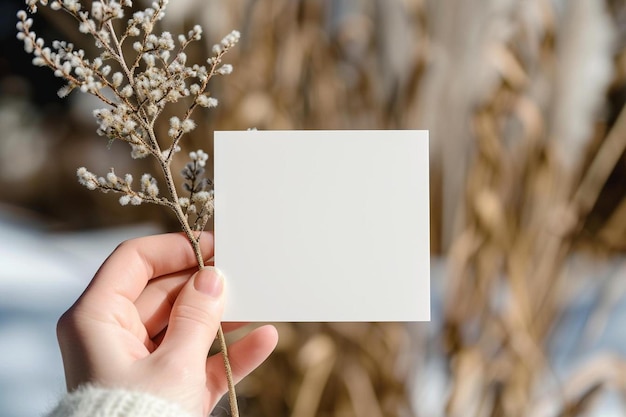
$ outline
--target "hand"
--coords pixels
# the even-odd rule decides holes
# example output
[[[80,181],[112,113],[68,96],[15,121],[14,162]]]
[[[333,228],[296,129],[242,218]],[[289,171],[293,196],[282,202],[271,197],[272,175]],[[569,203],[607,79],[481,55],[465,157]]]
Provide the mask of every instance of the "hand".
[[[206,358],[219,326],[224,304],[223,289],[224,281],[212,266],[194,274],[195,258],[190,244],[183,234],[166,234],[127,241],[120,245],[104,263],[80,298],[59,320],[57,332],[63,359],[68,390],[73,392],[79,385],[90,383],[100,386],[140,390],[177,402],[193,415],[206,416],[227,390],[227,386],[223,362],[219,354]],[[275,348],[278,336],[274,326],[263,326],[251,332],[228,348],[235,383],[261,364]],[[207,258],[213,255],[213,235],[205,232],[201,238],[202,252]],[[225,332],[239,326],[232,324],[225,326]]]

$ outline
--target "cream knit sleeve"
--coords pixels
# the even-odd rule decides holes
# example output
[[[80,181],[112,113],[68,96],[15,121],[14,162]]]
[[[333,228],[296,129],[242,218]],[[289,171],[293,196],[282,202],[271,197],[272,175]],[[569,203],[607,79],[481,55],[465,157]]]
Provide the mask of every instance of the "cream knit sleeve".
[[[181,406],[150,394],[120,389],[107,389],[86,385],[71,393],[65,395],[51,413],[45,417],[191,417]]]

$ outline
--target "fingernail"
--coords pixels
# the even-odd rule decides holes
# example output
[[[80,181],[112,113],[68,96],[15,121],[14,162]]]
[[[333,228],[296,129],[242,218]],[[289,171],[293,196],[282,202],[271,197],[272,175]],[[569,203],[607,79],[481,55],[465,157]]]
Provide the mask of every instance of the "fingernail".
[[[194,281],[194,286],[196,290],[209,296],[217,298],[222,294],[224,285],[222,273],[216,268],[211,266],[207,266],[196,274]]]

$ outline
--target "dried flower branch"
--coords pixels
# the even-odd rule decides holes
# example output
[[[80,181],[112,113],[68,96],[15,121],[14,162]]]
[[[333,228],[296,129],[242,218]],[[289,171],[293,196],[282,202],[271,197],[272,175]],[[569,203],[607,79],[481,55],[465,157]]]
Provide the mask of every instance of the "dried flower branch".
[[[98,125],[97,133],[108,138],[129,143],[132,158],[154,157],[162,172],[168,193],[162,197],[156,179],[149,173],[143,174],[138,188],[133,188],[133,175],[118,176],[113,169],[104,176],[98,176],[82,167],[77,170],[78,181],[88,189],[121,194],[120,205],[151,203],[167,207],[174,212],[193,248],[199,268],[204,268],[204,263],[199,242],[201,234],[213,212],[212,181],[205,177],[205,165],[209,155],[202,150],[189,153],[190,161],[181,172],[184,179],[182,186],[188,196],[180,196],[171,169],[174,154],[180,152],[180,140],[197,126],[191,115],[198,107],[213,108],[219,103],[207,90],[208,80],[217,75],[229,75],[233,69],[232,65],[222,63],[222,57],[239,41],[240,33],[233,31],[212,47],[212,56],[206,60],[206,65],[188,65],[185,50],[191,43],[201,39],[202,29],[198,24],[185,35],[178,35],[176,41],[169,32],[154,33],[158,23],[164,16],[168,0],[158,0],[145,10],[136,12],[128,19],[121,35],[116,34],[116,21],[124,18],[124,11],[132,6],[131,0],[104,0],[91,2],[91,9],[87,10],[78,0],[26,0],[29,11],[34,14],[39,4],[69,14],[77,21],[80,32],[90,35],[101,54],[89,60],[84,51],[65,41],[53,41],[51,48],[32,30],[33,20],[24,9],[18,12],[17,37],[24,42],[25,51],[33,55],[33,65],[51,68],[55,75],[66,80],[68,84],[57,93],[63,98],[76,89],[99,98],[106,106],[93,112]],[[183,99],[190,104],[180,117],[170,117],[168,137],[157,138],[154,125],[168,104],[176,103]],[[220,327],[218,334],[227,374],[232,415],[238,416],[234,387],[223,332]],[[131,42],[133,52],[126,56],[124,45]]]

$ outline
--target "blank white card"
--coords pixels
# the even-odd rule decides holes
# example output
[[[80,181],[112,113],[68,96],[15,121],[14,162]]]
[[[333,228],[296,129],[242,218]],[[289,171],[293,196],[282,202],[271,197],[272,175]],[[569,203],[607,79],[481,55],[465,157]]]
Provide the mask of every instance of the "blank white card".
[[[225,273],[228,296],[224,321],[426,321],[430,319],[429,244],[429,170],[428,131],[215,131],[214,152],[215,211],[215,265]]]

